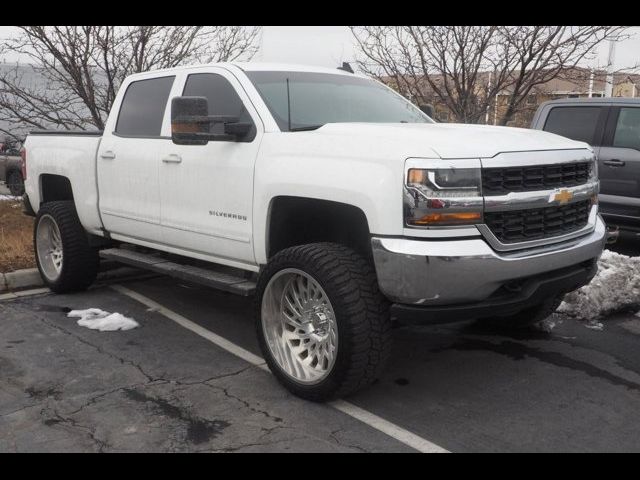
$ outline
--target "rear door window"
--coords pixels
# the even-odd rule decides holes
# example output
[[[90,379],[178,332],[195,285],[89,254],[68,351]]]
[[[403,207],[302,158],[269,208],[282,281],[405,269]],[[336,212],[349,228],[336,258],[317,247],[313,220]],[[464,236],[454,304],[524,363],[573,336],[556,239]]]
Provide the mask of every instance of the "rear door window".
[[[582,141],[594,145],[600,144],[599,137],[596,133],[599,118],[604,107],[600,106],[585,106],[581,107],[555,107],[550,110],[543,130],[553,133],[564,136],[577,141]]]
[[[143,137],[160,137],[165,109],[175,76],[169,76],[132,82],[126,90],[120,110],[116,126],[115,133],[126,136]]]
[[[613,143],[613,147],[628,148],[640,150],[640,108],[624,108],[623,106],[620,110],[614,135]]]

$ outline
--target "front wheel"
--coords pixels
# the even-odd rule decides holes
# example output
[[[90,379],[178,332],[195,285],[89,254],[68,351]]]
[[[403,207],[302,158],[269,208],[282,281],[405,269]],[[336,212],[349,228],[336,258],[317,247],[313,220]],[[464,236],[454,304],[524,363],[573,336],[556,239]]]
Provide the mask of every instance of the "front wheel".
[[[256,300],[256,326],[259,342],[267,363],[278,380],[292,393],[308,400],[324,401],[350,394],[374,381],[382,369],[390,350],[390,324],[388,303],[379,291],[373,266],[356,252],[342,245],[327,243],[319,243],[288,248],[276,254],[262,272],[258,282]]]
[[[89,245],[86,233],[83,228],[77,215],[74,203],[70,201],[56,201],[42,205],[37,214],[34,229],[34,243],[36,262],[44,283],[53,291],[57,293],[63,293],[83,290],[89,287],[97,275],[99,264],[99,255],[97,250]]]

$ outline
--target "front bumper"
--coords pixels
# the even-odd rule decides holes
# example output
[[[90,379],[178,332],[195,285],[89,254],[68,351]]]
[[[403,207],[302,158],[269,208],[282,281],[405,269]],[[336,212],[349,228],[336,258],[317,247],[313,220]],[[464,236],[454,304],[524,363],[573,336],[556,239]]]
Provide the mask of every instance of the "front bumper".
[[[603,250],[606,239],[606,229],[601,217],[597,216],[594,229],[584,236],[559,243],[523,250],[497,253],[483,238],[466,239],[424,240],[372,237],[372,246],[379,286],[382,292],[390,301],[400,304],[428,307],[441,306],[451,306],[491,301],[492,296],[500,296],[503,291],[518,291],[529,280],[582,264],[597,260]],[[559,293],[577,288],[575,280],[567,281],[564,290],[562,282],[553,285]],[[590,277],[582,282],[590,281]]]

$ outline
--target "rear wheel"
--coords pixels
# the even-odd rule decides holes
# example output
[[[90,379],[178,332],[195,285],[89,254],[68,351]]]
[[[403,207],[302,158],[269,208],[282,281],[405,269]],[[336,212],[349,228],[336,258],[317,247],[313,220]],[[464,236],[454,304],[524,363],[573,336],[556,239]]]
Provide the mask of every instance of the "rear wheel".
[[[378,290],[375,272],[371,264],[354,251],[341,245],[325,243],[288,248],[276,254],[261,274],[258,283],[256,299],[256,326],[259,342],[268,366],[281,383],[294,394],[313,401],[324,401],[349,394],[369,384],[377,378],[388,356],[390,347],[390,325],[388,303]]]
[[[11,194],[15,196],[20,196],[24,194],[24,184],[22,175],[19,171],[15,171],[15,170],[8,173],[7,178],[7,186]]]
[[[34,228],[34,243],[36,263],[45,284],[54,292],[61,293],[84,290],[92,284],[97,275],[99,264],[99,257],[97,249],[90,247],[88,241],[86,233],[80,222],[73,201],[57,201],[43,204],[37,215]]]

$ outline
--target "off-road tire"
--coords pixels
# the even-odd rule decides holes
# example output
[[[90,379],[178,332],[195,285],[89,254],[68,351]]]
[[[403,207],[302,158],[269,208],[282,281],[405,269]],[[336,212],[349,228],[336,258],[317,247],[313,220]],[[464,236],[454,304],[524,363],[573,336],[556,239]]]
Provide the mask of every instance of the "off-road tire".
[[[22,196],[24,193],[24,184],[23,180],[22,175],[19,171],[14,170],[7,173],[6,185],[12,196]]]
[[[65,293],[85,290],[95,281],[99,266],[99,251],[89,245],[87,235],[78,217],[73,201],[53,201],[42,205],[38,212],[34,225],[34,246],[36,262],[42,278],[46,286],[56,293]],[[41,219],[45,214],[53,218],[60,232],[62,243],[63,257],[62,268],[56,281],[50,281],[43,272],[37,250],[37,230]]]
[[[389,303],[379,290],[373,264],[351,249],[339,244],[327,243],[315,243],[285,249],[276,254],[260,274],[255,299],[255,322],[259,343],[266,362],[277,379],[293,394],[311,401],[326,401],[348,395],[370,384],[377,379],[389,355],[391,346],[391,323],[389,315]],[[301,270],[315,279],[327,294],[334,310],[338,332],[338,349],[335,362],[329,374],[319,383],[310,385],[297,382],[281,369],[272,355],[265,339],[261,316],[263,295],[270,279],[279,271],[290,268]]]

